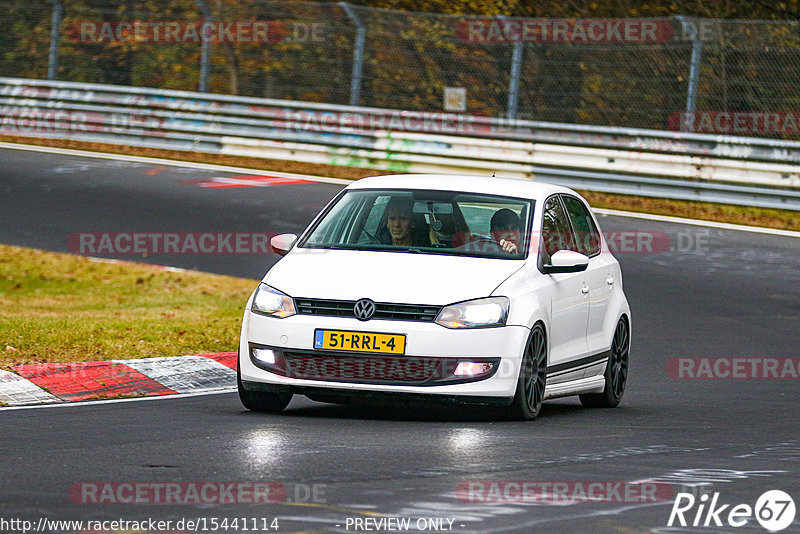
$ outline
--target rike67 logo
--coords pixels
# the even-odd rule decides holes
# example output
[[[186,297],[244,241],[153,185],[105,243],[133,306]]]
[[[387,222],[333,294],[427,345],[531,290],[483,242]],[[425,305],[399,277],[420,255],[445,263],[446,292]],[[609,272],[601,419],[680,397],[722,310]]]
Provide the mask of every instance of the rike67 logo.
[[[672,527],[677,522],[678,526],[685,527],[689,525],[695,527],[722,527],[726,525],[730,527],[741,527],[747,525],[753,518],[764,528],[772,532],[776,532],[786,529],[794,521],[796,509],[793,499],[786,493],[780,490],[771,490],[762,494],[757,500],[753,508],[748,504],[723,504],[719,502],[720,493],[716,491],[713,495],[703,494],[697,499],[692,493],[678,493],[670,514],[668,526]]]

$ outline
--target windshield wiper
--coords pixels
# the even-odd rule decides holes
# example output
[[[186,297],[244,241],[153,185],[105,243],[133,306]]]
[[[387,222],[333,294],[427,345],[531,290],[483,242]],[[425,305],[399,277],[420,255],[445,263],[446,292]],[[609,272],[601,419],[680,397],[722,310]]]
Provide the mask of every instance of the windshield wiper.
[[[320,244],[318,245],[306,245],[307,248],[335,250],[350,250],[373,251],[407,252],[414,253],[424,253],[419,247],[409,247],[403,248],[395,246],[382,245],[361,247],[359,246],[348,246],[328,244]]]
[[[343,250],[353,248],[339,245],[323,244],[325,245],[313,245],[308,248],[327,249]]]

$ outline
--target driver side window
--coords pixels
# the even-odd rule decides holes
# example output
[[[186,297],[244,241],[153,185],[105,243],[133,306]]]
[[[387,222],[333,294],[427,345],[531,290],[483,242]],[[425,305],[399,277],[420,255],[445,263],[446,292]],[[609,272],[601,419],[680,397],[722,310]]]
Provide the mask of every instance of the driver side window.
[[[357,243],[374,243],[376,237],[379,233],[382,216],[390,199],[390,195],[382,195],[375,198],[374,202],[367,217]]]

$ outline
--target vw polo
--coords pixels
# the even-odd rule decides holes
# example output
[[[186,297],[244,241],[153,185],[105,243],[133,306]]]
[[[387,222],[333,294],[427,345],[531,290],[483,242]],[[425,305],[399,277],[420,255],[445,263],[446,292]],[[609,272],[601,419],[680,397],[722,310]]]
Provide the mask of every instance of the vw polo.
[[[619,263],[608,250],[590,207],[582,197],[566,188],[526,180],[444,175],[395,175],[360,179],[339,192],[300,236],[285,233],[270,240],[273,250],[283,256],[265,276],[246,304],[240,338],[237,379],[240,398],[246,409],[279,413],[296,393],[322,402],[347,402],[383,398],[497,405],[509,417],[525,420],[536,418],[545,399],[577,395],[586,407],[616,407],[620,402],[627,382],[631,326],[630,311],[623,289]]]

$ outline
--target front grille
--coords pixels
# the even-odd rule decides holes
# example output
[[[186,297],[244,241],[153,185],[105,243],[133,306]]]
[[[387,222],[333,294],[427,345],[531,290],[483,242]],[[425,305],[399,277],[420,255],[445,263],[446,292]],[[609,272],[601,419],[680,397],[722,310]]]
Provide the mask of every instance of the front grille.
[[[472,382],[488,379],[498,370],[501,359],[497,357],[439,357],[343,352],[339,353],[327,350],[312,351],[272,347],[249,343],[250,360],[256,367],[272,373],[292,379],[356,383],[423,386],[445,385]],[[259,359],[254,352],[255,348],[270,349],[273,353],[274,361],[268,362]],[[475,370],[471,374],[455,373],[462,363],[470,363],[464,371]],[[474,370],[474,364],[489,364],[489,369]]]
[[[375,303],[376,311],[371,319],[381,319],[426,322],[433,322],[442,308],[437,306],[403,304],[383,303]],[[315,299],[295,298],[298,314],[355,318],[354,307],[357,301],[347,301]]]
[[[288,351],[284,351],[283,356],[285,368],[283,374],[289,378],[315,380],[397,384],[420,385],[430,381],[443,378],[442,359],[424,357],[385,357],[373,356],[328,355]]]

